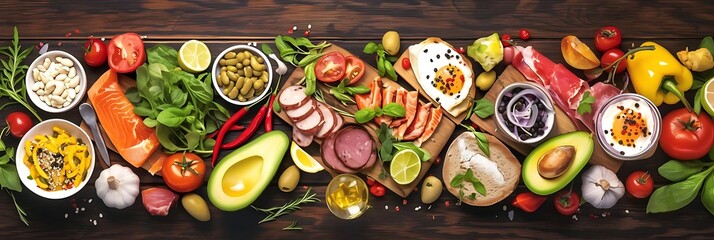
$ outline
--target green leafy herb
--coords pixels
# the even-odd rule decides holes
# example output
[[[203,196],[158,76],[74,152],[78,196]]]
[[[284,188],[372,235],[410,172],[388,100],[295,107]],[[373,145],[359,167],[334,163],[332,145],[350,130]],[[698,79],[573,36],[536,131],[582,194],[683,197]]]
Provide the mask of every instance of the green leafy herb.
[[[364,85],[354,86],[347,86],[349,79],[344,79],[336,86],[330,88],[330,93],[337,99],[342,102],[343,105],[347,105],[347,103],[355,104],[355,100],[351,97],[357,94],[362,94],[369,93],[370,89]]]
[[[256,207],[251,205],[252,208],[256,210],[268,214],[265,218],[258,222],[258,224],[266,222],[272,221],[281,216],[286,215],[294,211],[301,209],[300,205],[308,203],[320,202],[320,199],[316,197],[316,194],[311,192],[311,188],[309,188],[302,197],[287,203],[283,205],[278,207],[274,207],[266,209]]]
[[[471,114],[476,114],[479,118],[484,119],[494,114],[495,110],[495,108],[494,103],[484,97],[478,100],[474,101],[474,106],[468,114],[467,119],[469,118]]]
[[[387,162],[391,161],[393,156],[392,154],[393,142],[392,131],[385,123],[381,123],[377,136],[381,144],[378,154],[382,162]]]
[[[332,109],[339,114],[346,117],[354,118],[356,117],[352,114],[346,111],[335,107],[329,104],[327,104],[324,98],[324,95],[321,89],[316,89],[315,94],[315,99],[320,102],[324,103],[324,104]]]
[[[707,176],[714,170],[714,167],[709,167],[708,169],[699,173],[692,175],[685,180],[656,189],[650,197],[646,210],[647,213],[669,212],[679,209],[687,205],[693,201]]]
[[[27,215],[23,209],[18,205],[15,199],[14,195],[10,190],[17,192],[22,192],[22,187],[17,169],[14,163],[13,158],[15,154],[14,148],[6,148],[4,143],[0,138],[0,145],[3,148],[0,152],[0,188],[4,188],[12,198],[20,219],[24,223],[29,226],[29,224],[25,216]],[[0,132],[0,137],[5,135],[9,128],[3,128]]]
[[[291,224],[281,230],[302,230],[303,228],[297,225],[297,221],[295,220],[291,222]]]
[[[373,42],[369,42],[364,46],[363,52],[369,54],[377,54],[377,68],[379,76],[383,77],[387,77],[392,80],[397,81],[397,74],[393,68],[393,64],[398,58],[395,56],[388,55],[381,44],[377,44]]]
[[[484,196],[487,194],[485,187],[473,174],[471,168],[468,168],[466,172],[459,174],[455,175],[451,181],[450,186],[454,188],[459,188],[459,202],[464,198],[464,192],[465,182],[470,183],[475,191]],[[472,200],[476,198],[475,192],[472,198],[470,197]]]
[[[24,61],[33,48],[22,49],[22,47],[19,43],[19,34],[16,26],[13,30],[13,38],[10,46],[2,47],[0,49],[0,54],[5,55],[8,59],[0,58],[0,67],[1,71],[0,78],[0,99],[7,101],[4,97],[8,97],[10,101],[0,106],[0,110],[4,109],[7,106],[18,103],[24,107],[33,114],[36,119],[42,122],[41,118],[29,103],[26,92],[25,79],[29,66],[24,64]]]
[[[355,120],[359,123],[365,123],[370,121],[374,118],[384,115],[394,117],[403,117],[405,114],[405,108],[401,105],[397,103],[389,103],[382,107],[376,106],[372,109],[368,108],[361,109],[355,112]]]
[[[710,213],[710,214],[714,215],[714,174],[709,174],[704,183],[701,194],[701,200],[703,204]]]
[[[710,164],[706,164],[701,161],[697,160],[693,161],[688,161],[670,160],[658,168],[658,173],[663,177],[671,181],[680,181],[685,179],[693,175],[702,171],[706,165],[712,165]]]
[[[275,39],[275,43],[276,47],[280,53],[280,56],[284,61],[289,63],[296,67],[304,67],[318,59],[322,53],[322,50],[332,45],[326,42],[322,42],[316,45],[311,43],[309,39],[302,37],[295,38],[288,36],[284,36],[278,35]]]
[[[592,105],[595,101],[595,97],[591,95],[590,91],[586,91],[583,96],[577,108],[577,113],[582,115],[588,113],[592,112]]]
[[[171,47],[164,45],[157,45],[147,50],[148,63],[141,66],[136,70],[137,80],[137,87],[127,90],[135,107],[134,112],[144,118],[143,122],[146,126],[156,128],[157,136],[165,152],[172,153],[183,151],[190,151],[202,156],[211,154],[215,141],[211,139],[205,139],[206,135],[217,130],[219,126],[228,119],[229,114],[227,110],[218,103],[213,101],[214,94],[211,84],[211,76],[207,73],[196,75],[184,71],[177,67],[177,51]]]
[[[473,127],[462,124],[458,124],[461,126],[465,128],[469,131],[472,132],[477,140],[477,144],[487,157],[490,156],[489,142],[484,133],[476,131]]]
[[[398,142],[392,144],[394,148],[397,152],[400,151],[407,149],[414,151],[419,157],[422,162],[425,162],[430,160],[432,156],[429,152],[424,149],[417,146],[412,142]]]
[[[696,93],[694,98],[694,102],[693,111],[698,115],[700,114],[702,106],[701,104],[701,100],[704,89],[702,88],[700,88]]]
[[[262,44],[261,45],[261,49],[264,54],[268,55],[273,54],[273,52],[269,45],[264,43]]]

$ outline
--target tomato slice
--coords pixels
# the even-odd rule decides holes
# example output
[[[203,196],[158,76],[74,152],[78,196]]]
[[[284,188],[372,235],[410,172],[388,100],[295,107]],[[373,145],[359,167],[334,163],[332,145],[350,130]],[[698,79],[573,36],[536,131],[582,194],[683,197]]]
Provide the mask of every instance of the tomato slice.
[[[145,62],[146,56],[143,42],[140,36],[135,33],[125,33],[114,37],[110,42],[108,48],[108,60],[110,68],[120,73],[128,73],[134,71]]]
[[[351,85],[355,83],[360,80],[363,75],[365,71],[364,64],[364,62],[358,58],[354,56],[349,56],[345,58],[346,64],[346,74],[345,79],[346,77],[349,81],[349,85]]]
[[[318,80],[329,83],[338,81],[343,79],[345,75],[346,69],[346,60],[344,55],[340,52],[334,51],[327,54],[323,56],[316,62],[315,71],[316,76]]]

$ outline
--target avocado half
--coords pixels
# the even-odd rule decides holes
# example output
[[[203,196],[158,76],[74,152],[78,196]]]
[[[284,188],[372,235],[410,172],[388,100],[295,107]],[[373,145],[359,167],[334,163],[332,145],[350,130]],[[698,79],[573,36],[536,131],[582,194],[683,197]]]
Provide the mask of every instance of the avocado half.
[[[523,164],[522,171],[522,179],[529,190],[538,195],[550,195],[560,190],[573,180],[584,167],[591,157],[594,147],[594,141],[590,132],[577,131],[557,136],[541,144],[532,151],[526,158]],[[575,147],[575,155],[568,169],[560,176],[555,178],[549,179],[542,177],[538,172],[538,162],[544,154],[557,147],[569,145]]]
[[[208,196],[212,204],[218,208],[225,211],[235,211],[246,207],[256,200],[267,186],[277,171],[290,142],[286,134],[281,131],[273,131],[263,134],[254,140],[235,150],[221,160],[211,173],[207,187]]]

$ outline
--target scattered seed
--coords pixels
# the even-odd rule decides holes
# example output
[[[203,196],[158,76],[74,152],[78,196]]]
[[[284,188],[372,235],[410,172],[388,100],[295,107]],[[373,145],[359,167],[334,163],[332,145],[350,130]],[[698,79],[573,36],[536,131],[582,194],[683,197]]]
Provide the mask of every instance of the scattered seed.
[[[293,29],[289,29],[288,32],[289,36],[290,35],[294,33],[294,30]]]
[[[58,46],[62,46],[63,43],[62,42],[58,42],[57,44]]]
[[[405,199],[403,199],[402,203],[403,205],[407,205],[408,201]]]
[[[103,36],[101,39],[101,41],[105,41],[106,40]]]
[[[43,42],[39,42],[39,46],[41,47],[45,44]]]
[[[310,30],[306,30],[304,33],[305,38],[306,37],[309,37],[310,35]]]
[[[446,207],[449,207],[450,205],[450,201],[445,201],[445,203],[444,203]]]
[[[93,223],[93,219],[89,219],[90,224],[92,221]]]
[[[576,221],[578,221],[578,219],[577,215],[574,215],[570,218]]]
[[[428,210],[430,210],[432,206],[433,205],[429,205],[427,209]]]
[[[69,32],[65,34],[65,37],[70,37],[73,35],[71,34],[73,33]]]
[[[399,212],[400,210],[399,206],[396,206],[395,209],[396,212]]]
[[[97,225],[97,221],[95,219],[93,222],[93,225],[97,226],[95,225]]]
[[[432,220],[435,220],[435,216],[433,214],[432,216]]]
[[[312,25],[310,24],[308,24],[307,28],[310,29],[311,29]]]
[[[631,212],[629,210],[625,210],[625,213],[629,214]]]
[[[297,30],[298,28],[295,24],[292,28],[293,31]]]
[[[68,217],[68,213],[65,213],[64,218],[67,219]]]
[[[85,211],[85,208],[83,207],[79,210],[84,211]]]
[[[509,220],[510,220],[512,221],[514,217],[514,211],[512,210],[508,212],[508,214]]]
[[[308,189],[308,185],[307,187],[306,185],[302,187],[305,191],[306,190]]]
[[[388,205],[386,205],[384,206],[385,210],[388,210],[389,209]]]
[[[504,204],[502,208],[504,212],[507,211],[507,208]]]
[[[419,207],[415,207],[414,211],[415,209],[415,211],[419,211]]]
[[[91,199],[88,199],[88,203],[92,203],[93,199],[89,198]]]
[[[99,218],[103,218],[103,214],[101,213],[99,213]]]

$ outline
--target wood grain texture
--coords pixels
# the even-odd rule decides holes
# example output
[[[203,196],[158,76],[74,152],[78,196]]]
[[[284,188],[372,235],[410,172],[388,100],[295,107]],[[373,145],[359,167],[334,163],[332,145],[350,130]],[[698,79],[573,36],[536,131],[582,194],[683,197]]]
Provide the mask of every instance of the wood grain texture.
[[[0,39],[9,40],[12,26],[18,26],[24,46],[33,46],[41,42],[81,57],[83,41],[90,35],[109,37],[127,31],[135,31],[148,36],[147,47],[162,42],[177,48],[185,39],[205,39],[214,56],[229,46],[250,41],[265,42],[297,25],[299,35],[311,23],[313,39],[328,39],[375,66],[374,58],[360,52],[367,41],[378,41],[386,30],[398,30],[403,38],[402,49],[429,36],[438,36],[457,47],[465,47],[478,37],[495,32],[517,35],[519,28],[529,28],[534,39],[521,45],[532,45],[554,62],[564,62],[559,49],[561,38],[567,34],[575,34],[592,47],[591,37],[598,26],[614,24],[621,28],[625,34],[622,49],[652,39],[672,51],[697,46],[701,37],[714,32],[714,2],[704,0],[658,1],[506,1],[496,2],[474,1],[306,1],[134,1],[91,1],[0,1]],[[195,222],[181,207],[172,209],[169,217],[150,217],[142,207],[140,199],[130,208],[122,210],[108,209],[102,204],[91,184],[75,196],[77,207],[86,209],[76,214],[70,199],[52,201],[39,198],[28,191],[16,194],[18,202],[28,211],[31,228],[20,223],[11,200],[7,194],[0,192],[0,239],[49,238],[58,239],[107,238],[142,239],[155,238],[219,238],[262,239],[329,238],[365,239],[536,238],[651,238],[710,239],[714,231],[709,226],[713,218],[696,198],[689,206],[672,213],[644,214],[647,201],[625,196],[610,212],[611,216],[594,218],[606,212],[585,204],[575,220],[555,213],[551,197],[536,213],[527,214],[509,205],[516,193],[527,191],[523,183],[504,201],[491,207],[454,206],[457,198],[446,192],[430,208],[420,203],[418,194],[412,194],[405,199],[392,193],[380,198],[370,197],[371,209],[357,220],[343,221],[331,216],[323,202],[307,205],[302,210],[273,222],[257,225],[262,215],[250,209],[227,213],[211,207],[212,221],[207,223]],[[301,195],[304,190],[300,187],[293,193],[281,193],[274,179],[255,204],[261,207],[280,205]],[[656,173],[657,167],[669,159],[659,148],[651,159],[624,163],[617,175],[624,180],[634,169]],[[300,185],[313,186],[321,200],[331,175],[324,171],[316,174],[302,174]],[[161,178],[138,170],[143,189],[164,185]],[[40,113],[43,118],[65,118],[75,123],[80,123],[79,112],[75,109],[65,114]],[[91,84],[107,67],[93,68],[85,67]],[[293,220],[306,229],[300,232],[280,231]],[[437,163],[426,173],[441,177],[442,166]],[[276,119],[276,130],[290,132],[290,126]],[[670,183],[657,174],[652,174],[657,187]],[[16,138],[1,136],[8,146],[18,145]],[[0,112],[0,119],[20,107],[11,106]],[[682,105],[667,105],[659,108],[664,114]],[[281,170],[293,164],[287,156],[280,165]],[[239,108],[218,99],[233,113]],[[580,177],[572,184],[579,193]],[[196,192],[206,197],[205,185]],[[464,130],[457,128],[449,141]],[[512,209],[515,215],[512,221],[507,216]],[[501,73],[506,66],[500,65],[495,69]],[[38,55],[34,50],[27,63]],[[95,227],[88,219],[98,220]],[[8,41],[0,41],[0,46],[6,46]],[[583,77],[582,71],[574,71],[578,76]],[[690,101],[694,93],[687,93]],[[115,160],[120,156],[110,153]],[[481,72],[477,66],[475,76]],[[477,98],[485,93],[478,91]]]

